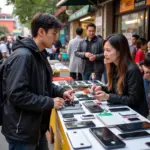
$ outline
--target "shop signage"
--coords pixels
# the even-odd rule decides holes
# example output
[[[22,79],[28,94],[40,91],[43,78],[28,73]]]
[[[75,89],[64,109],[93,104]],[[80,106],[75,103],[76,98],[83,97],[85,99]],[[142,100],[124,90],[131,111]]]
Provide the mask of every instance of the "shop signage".
[[[124,12],[127,11],[135,9],[134,8],[134,0],[121,0],[120,3],[120,12]]]
[[[147,0],[147,3],[145,4],[150,5],[150,0]]]
[[[145,6],[146,4],[146,0],[135,0],[135,8],[142,7],[140,6]]]
[[[96,26],[102,26],[102,16],[98,17],[96,19]]]
[[[90,6],[88,5],[86,6],[85,6],[81,9],[74,13],[70,16],[69,17],[69,21],[71,21],[79,18],[87,14],[88,14],[88,13]]]

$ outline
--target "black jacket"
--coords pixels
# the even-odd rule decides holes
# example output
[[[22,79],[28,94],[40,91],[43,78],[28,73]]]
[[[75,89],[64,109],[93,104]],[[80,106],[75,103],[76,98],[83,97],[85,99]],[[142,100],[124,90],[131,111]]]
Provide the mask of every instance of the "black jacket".
[[[117,74],[114,74],[113,78],[113,82],[112,91],[111,90],[110,96],[108,101],[109,103],[120,104],[126,105],[130,107],[142,115],[146,117],[147,117],[149,113],[148,110],[148,106],[146,102],[144,87],[143,83],[143,79],[140,71],[136,64],[132,63],[134,62],[129,62],[128,66],[127,71],[125,74],[125,80],[124,85],[125,85],[123,89],[123,93],[122,95],[118,95],[116,90],[117,78],[118,80]]]
[[[53,99],[52,97],[58,96],[62,97],[64,90],[53,84],[52,83],[52,70],[45,57],[44,52],[41,53],[35,43],[31,38],[25,38],[23,39],[18,39],[13,46],[14,53],[7,59],[5,63],[5,67],[3,77],[3,84],[4,98],[6,99],[6,103],[4,106],[3,123],[2,128],[2,132],[8,140],[13,140],[28,143],[33,143],[33,144],[37,143],[39,138],[41,134],[45,134],[46,131],[49,127],[49,123],[51,111],[54,105]]]
[[[97,73],[101,73],[101,75],[104,71],[104,60],[103,45],[103,41],[102,39],[95,36],[93,40],[90,42],[92,42],[91,46],[91,50],[94,55],[96,55],[96,57],[95,61],[93,61],[94,72]],[[82,67],[82,72],[86,71],[85,70],[86,60],[89,59],[85,57],[85,52],[87,52],[87,38],[86,38],[82,40],[81,41],[77,47],[77,50],[75,52],[75,56],[82,58],[82,62],[81,69]]]

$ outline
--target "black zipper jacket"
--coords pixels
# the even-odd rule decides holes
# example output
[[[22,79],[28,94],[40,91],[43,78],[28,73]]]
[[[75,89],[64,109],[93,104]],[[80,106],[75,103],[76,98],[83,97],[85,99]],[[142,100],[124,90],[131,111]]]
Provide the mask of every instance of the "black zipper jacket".
[[[135,63],[129,61],[128,65],[127,70],[125,73],[125,80],[124,85],[125,85],[123,89],[123,94],[121,95],[117,94],[117,90],[116,90],[118,78],[118,74],[116,73],[114,73],[113,78],[112,91],[110,92],[110,96],[108,102],[110,103],[117,104],[121,104],[126,105],[130,107],[134,110],[136,111],[145,117],[147,117],[149,113],[148,108],[147,102],[146,101],[144,88],[142,75],[139,69]]]
[[[4,98],[6,102],[4,106],[2,132],[8,140],[12,140],[20,142],[31,143],[38,143],[38,140],[41,134],[45,134],[49,127],[49,124],[51,111],[54,105],[53,98],[51,97],[63,97],[64,90],[57,86],[52,83],[52,70],[45,57],[44,52],[41,53],[32,38],[24,38],[22,39],[18,39],[14,45],[13,44],[13,49],[14,53],[5,61],[5,67],[3,75],[3,92]]]

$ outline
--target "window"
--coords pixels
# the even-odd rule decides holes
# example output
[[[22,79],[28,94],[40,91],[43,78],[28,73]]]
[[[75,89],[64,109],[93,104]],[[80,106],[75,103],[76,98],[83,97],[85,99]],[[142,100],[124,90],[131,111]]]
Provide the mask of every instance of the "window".
[[[131,42],[131,39],[132,35],[137,34],[141,37],[145,37],[145,19],[146,21],[144,11],[142,11],[140,12],[133,13],[126,15],[124,15],[120,17],[120,21],[118,20],[119,23],[121,20],[120,27],[121,33],[125,35],[128,40],[130,46]]]

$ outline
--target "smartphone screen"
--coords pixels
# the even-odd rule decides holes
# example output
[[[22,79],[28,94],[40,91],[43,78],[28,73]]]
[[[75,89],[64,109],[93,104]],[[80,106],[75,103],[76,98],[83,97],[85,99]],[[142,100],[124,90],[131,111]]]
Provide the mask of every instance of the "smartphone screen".
[[[137,118],[128,118],[129,121],[139,121],[141,119]]]
[[[92,113],[97,113],[105,111],[100,107],[100,106],[93,102],[89,102],[88,104],[88,102],[84,102],[83,105]]]
[[[64,122],[68,122],[77,121],[77,119],[75,118],[64,118],[63,120]]]
[[[145,144],[149,147],[150,147],[150,142],[146,142]]]
[[[64,114],[62,115],[64,119],[65,118],[73,118],[74,116],[74,115],[70,113],[71,114],[67,113],[69,114]]]
[[[121,124],[116,126],[117,128],[124,132],[136,131],[146,129],[150,129],[150,123],[148,122],[135,122],[135,123]]]
[[[94,117],[94,115],[92,114],[84,114],[86,115],[81,115],[86,118],[87,117]]]
[[[91,128],[90,131],[95,137],[103,146],[103,147],[107,149],[120,148],[125,147],[125,143],[120,139],[112,132],[107,128],[105,127],[100,127],[96,128]]]
[[[95,127],[95,124],[91,121],[77,121],[73,122],[69,122],[65,123],[67,129],[73,129],[82,128],[86,128]]]
[[[119,134],[119,136],[123,139],[129,139],[143,137],[150,136],[150,134],[146,131],[141,131],[139,132],[135,132],[129,133]]]
[[[130,109],[125,107],[123,108],[111,108],[109,109],[112,113],[113,112],[126,111],[130,111]]]

